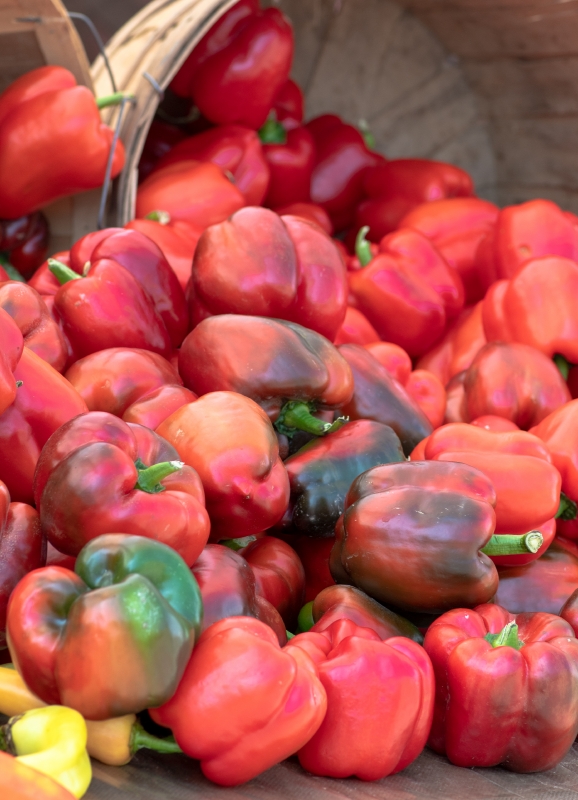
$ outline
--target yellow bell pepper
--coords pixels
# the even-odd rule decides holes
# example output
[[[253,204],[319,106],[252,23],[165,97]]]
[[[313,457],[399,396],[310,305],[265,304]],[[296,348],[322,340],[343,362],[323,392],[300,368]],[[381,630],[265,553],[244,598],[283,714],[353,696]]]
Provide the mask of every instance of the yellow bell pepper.
[[[87,748],[89,755],[106,764],[116,766],[126,765],[140,748],[147,748],[166,753],[178,753],[182,752],[174,740],[155,737],[145,732],[137,721],[136,715],[130,714],[101,721],[86,721],[87,735]],[[45,707],[44,703],[29,690],[18,672],[6,665],[1,665],[0,670],[0,713],[10,717],[23,713],[31,709]]]
[[[86,749],[87,733],[85,721],[77,711],[63,706],[47,706],[30,710],[19,716],[12,717],[2,729],[1,749],[7,750],[17,757],[18,761],[52,778],[77,798],[83,797],[90,784],[92,776],[90,759]]]

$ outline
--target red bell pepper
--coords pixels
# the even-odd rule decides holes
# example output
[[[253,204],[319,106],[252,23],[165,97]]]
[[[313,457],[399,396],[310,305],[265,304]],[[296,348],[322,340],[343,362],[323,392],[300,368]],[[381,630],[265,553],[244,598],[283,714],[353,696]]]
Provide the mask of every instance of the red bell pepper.
[[[297,553],[305,571],[305,587],[304,602],[308,603],[314,600],[321,591],[328,587],[336,584],[329,570],[329,556],[334,543],[334,536],[320,539],[304,535],[289,534],[282,537]],[[276,532],[275,536],[282,536]]]
[[[239,537],[257,534],[271,527],[283,516],[289,500],[289,483],[287,473],[280,459],[277,437],[265,411],[250,399],[232,392],[212,392],[177,410],[158,427],[157,433],[174,445],[183,461],[193,467],[200,475],[206,495],[206,502],[211,522],[211,542],[231,537],[231,530]]]
[[[471,197],[474,193],[473,182],[468,173],[453,165],[427,159],[395,159],[368,170],[363,181],[363,188],[366,199],[361,202],[356,210],[354,229],[358,230],[365,225],[369,227],[368,238],[374,242],[379,242],[381,238],[395,230],[404,216],[417,206],[424,203],[450,198]]]
[[[578,732],[578,644],[570,624],[552,614],[512,614],[499,605],[482,605],[472,610],[456,609],[443,615],[431,625],[426,634],[424,646],[433,663],[436,680],[436,699],[432,729],[428,744],[437,752],[445,754],[452,763],[467,768],[501,765],[514,772],[538,772],[554,768],[570,749]]]
[[[295,203],[310,201],[311,181],[315,160],[315,143],[312,135],[306,127],[297,127],[287,131],[281,123],[271,119],[260,129],[260,136],[263,143],[263,154],[270,170],[270,181],[264,204],[273,208]]]
[[[260,208],[246,208],[236,213],[228,220],[205,231],[199,242],[193,263],[191,316],[194,324],[209,315],[232,313],[272,317],[299,323],[333,340],[344,319],[347,301],[345,268],[339,252],[330,238],[315,225],[297,217],[278,217],[274,212]]]
[[[49,541],[61,552],[76,556],[88,542],[101,535],[118,531],[151,538],[169,545],[190,565],[194,563],[208,540],[210,524],[204,505],[204,493],[200,479],[194,469],[174,460],[157,463],[143,463],[137,456],[136,442],[128,430],[129,448],[94,436],[93,441],[72,450],[48,471],[39,506],[42,528]]]
[[[35,212],[13,220],[2,220],[0,228],[0,250],[11,266],[15,267],[24,278],[29,278],[45,259],[47,254],[49,235],[48,222],[42,213]]]
[[[424,461],[379,466],[365,472],[354,481],[347,496],[344,513],[336,528],[336,540],[330,562],[331,573],[338,582],[354,584],[380,602],[410,611],[434,613],[461,605],[470,607],[480,601],[489,602],[498,588],[498,573],[488,554],[496,553],[494,531],[496,517],[494,513],[495,492],[488,478],[480,471],[462,463],[443,464]],[[524,552],[523,546],[513,552]],[[537,463],[549,465],[534,458]]]
[[[449,329],[439,343],[422,356],[417,363],[418,368],[427,370],[437,376],[444,386],[456,375],[469,367],[477,354],[487,342],[482,319],[483,303],[480,301],[474,306],[464,310]]]
[[[459,272],[464,285],[466,301],[469,305],[482,299],[487,289],[497,276],[486,269],[486,265],[478,259],[478,250],[483,239],[491,232],[499,213],[498,207],[487,201],[476,198],[450,198],[420,205],[411,211],[400,221],[399,226],[413,228],[428,237],[450,265]]]
[[[362,312],[352,306],[347,306],[345,318],[334,340],[335,345],[345,344],[349,343],[362,345],[366,345],[380,342],[380,338],[376,330]]]
[[[148,131],[147,135],[139,161],[138,169],[139,175],[139,182],[142,182],[156,167],[161,159],[176,145],[183,141],[187,136],[183,129],[175,125],[157,119],[153,119]]]
[[[331,236],[333,232],[333,225],[326,211],[320,206],[316,204],[308,202],[293,203],[272,209],[280,216],[297,216],[314,223]],[[342,243],[335,240],[336,246],[343,247]]]
[[[129,271],[112,260],[103,258],[92,263],[86,277],[82,277],[72,270],[59,262],[51,260],[50,268],[58,278],[62,285],[55,297],[54,305],[61,319],[65,333],[74,344],[74,349],[79,356],[85,356],[112,347],[125,346],[150,350],[168,357],[171,352],[171,343],[168,331],[150,296]]]
[[[302,90],[296,82],[289,78],[283,85],[276,95],[274,101],[272,110],[275,116],[276,120],[280,122],[287,131],[291,130],[298,127],[302,124],[304,116],[304,98]]]
[[[259,9],[259,0],[239,0],[231,8],[221,15],[191,52],[171,82],[170,89],[180,97],[186,98],[191,96],[190,85],[191,78],[198,66],[208,58],[221,50],[229,44],[250,16],[254,15]]]
[[[104,442],[115,446],[132,456],[134,462],[156,463],[177,460],[179,455],[172,446],[153,431],[137,424],[127,423],[106,412],[90,412],[80,414],[64,424],[53,433],[42,450],[34,475],[34,504],[39,508],[43,491],[52,472],[67,456],[85,445]]]
[[[187,337],[179,353],[179,372],[186,386],[199,395],[217,391],[237,392],[250,398],[261,405],[282,434],[297,429],[321,435],[330,429],[331,425],[312,417],[311,410],[338,408],[350,401],[353,391],[353,378],[350,367],[337,349],[322,336],[302,326],[273,319],[232,314],[222,314],[204,320]]]
[[[249,564],[255,576],[257,594],[269,602],[280,614],[286,627],[294,630],[297,620],[297,616],[304,602],[305,572],[298,554],[290,545],[279,539],[268,535],[257,539],[241,549],[239,553]]]
[[[51,434],[67,421],[88,410],[86,404],[71,384],[47,363],[25,347],[14,373],[15,380],[23,382],[17,390],[16,399],[0,418],[0,478],[8,487],[12,500],[31,503],[33,498],[32,487],[35,467],[41,450]]]
[[[223,125],[208,130],[184,140],[172,148],[157,165],[158,170],[169,165],[188,160],[213,163],[222,169],[224,173],[232,176],[231,180],[244,197],[247,205],[261,205],[267,192],[270,178],[270,170],[262,148],[259,136],[253,129],[239,125]]]
[[[423,637],[417,628],[412,623],[385,607],[362,591],[352,586],[339,584],[330,586],[322,590],[314,599],[310,606],[310,630],[317,633],[325,631],[336,621],[345,619],[359,626],[372,629],[383,641],[402,636],[419,643],[423,642]],[[300,616],[300,624],[303,617],[303,612]]]
[[[54,296],[60,287],[60,284],[49,268],[48,260],[46,260],[39,267],[27,283],[31,286],[44,298],[47,296]],[[70,267],[70,256],[69,251],[60,251],[54,254],[53,258]]]
[[[556,536],[545,554],[526,565],[499,566],[500,581],[494,601],[515,614],[526,612],[543,612],[557,615],[570,596],[578,587],[578,548],[575,542]]]
[[[0,340],[2,344],[0,351],[0,416],[15,401],[17,393],[17,381],[13,374],[20,359],[24,345],[22,333],[9,314],[0,308]]]
[[[405,389],[408,394],[416,403],[423,412],[434,429],[442,425],[444,420],[446,405],[446,392],[443,384],[434,374],[426,370],[413,370],[405,383]]]
[[[363,197],[363,181],[369,169],[385,162],[384,157],[368,148],[361,132],[353,126],[345,123],[336,115],[326,114],[309,121],[306,126],[313,136],[316,148],[316,156],[311,185],[311,200],[322,206],[330,216],[336,230],[340,231],[352,224],[354,220],[356,206]]]
[[[247,561],[240,555],[228,547],[218,544],[208,544],[200,554],[191,569],[199,585],[203,602],[203,615],[201,631],[205,630],[220,620],[231,617],[253,617],[260,620],[273,630],[281,646],[285,644],[287,640],[285,623],[276,609],[257,589],[256,577]]]
[[[488,270],[499,279],[509,279],[514,277],[522,265],[531,259],[547,256],[559,256],[578,261],[578,231],[565,212],[549,200],[537,199],[519,205],[509,206],[500,211],[494,231],[488,237],[480,254]]]
[[[99,351],[76,362],[66,373],[66,377],[86,403],[90,411],[105,411],[121,417],[130,406],[154,390],[167,385],[181,384],[181,380],[176,369],[168,361],[157,354],[146,350],[118,347]]]
[[[497,283],[491,288],[483,304],[483,322],[488,340],[512,341],[530,345],[550,357],[560,354],[571,363],[578,363],[578,313],[572,298],[578,289],[578,263],[563,257],[551,256],[527,261],[510,280]]]
[[[274,633],[260,621],[247,617],[232,617],[216,623],[202,634],[190,660],[174,697],[161,707],[149,710],[155,722],[171,728],[179,745],[187,755],[200,760],[204,776],[225,787],[244,783],[300,749],[318,729],[325,715],[327,702],[325,691],[319,680],[314,663],[305,652],[293,653],[280,649]]]
[[[298,648],[309,654],[311,645],[320,649],[316,660],[320,680],[327,693],[327,713],[319,729],[298,753],[299,762],[304,769],[316,775],[344,778],[354,775],[363,780],[378,780],[405,769],[423,750],[430,731],[433,715],[435,682],[431,662],[422,647],[406,638],[396,637],[383,641],[370,629],[358,626],[348,620],[338,620],[321,633],[302,633],[290,641],[285,650],[292,653]]]
[[[26,503],[10,502],[10,495],[6,486],[0,480],[0,655],[7,646],[5,634],[7,606],[11,592],[23,576],[33,570],[44,566],[46,559],[46,540],[43,536],[37,511]]]
[[[166,211],[172,219],[185,221],[204,229],[211,225],[221,222],[246,205],[245,197],[216,164],[188,159],[172,163],[165,167],[154,171],[139,187],[136,200],[136,217],[145,218],[155,211]]]
[[[74,800],[75,796],[55,780],[22,762],[20,759],[5,752],[0,752],[0,788],[5,796],[11,800],[56,800]]]
[[[159,426],[164,420],[181,407],[197,399],[196,395],[188,389],[178,384],[165,384],[146,393],[126,408],[121,418],[127,422],[137,423],[153,430]]]
[[[571,401],[570,393],[564,380],[554,363],[544,354],[530,346],[516,343],[488,342],[478,353],[464,375],[464,391],[461,418],[468,421],[487,414],[501,416],[514,422],[519,428],[527,429],[538,424],[553,411]]]
[[[27,73],[14,81],[0,97],[0,177],[2,189],[0,193],[0,218],[16,219],[38,209],[59,198],[102,185],[114,132],[100,120],[99,106],[86,86],[76,86],[74,75],[61,67],[47,66]],[[122,142],[118,141],[115,150],[111,174],[113,178],[123,169],[125,156]]]
[[[0,282],[0,305],[15,321],[22,333],[24,345],[34,352],[59,372],[63,372],[68,360],[67,346],[62,333],[39,294],[31,287],[18,281]]]
[[[397,345],[387,342],[378,342],[376,343],[366,344],[365,347],[371,354],[400,384],[405,385],[412,371],[412,363],[411,359],[404,349]]]
[[[549,462],[553,461],[549,448],[533,433],[517,430],[491,431],[477,426],[458,423],[444,425],[429,436],[426,448],[426,458],[433,459],[446,451],[459,452],[482,452],[529,456]]]
[[[405,454],[409,455],[417,443],[431,433],[432,427],[424,413],[405,390],[377,360],[362,346],[351,344],[341,345],[338,349],[351,368],[354,380],[354,390],[352,399],[341,408],[341,412],[354,420],[361,419],[369,419],[390,426],[399,437]]]
[[[491,415],[483,415],[471,421],[472,426],[479,427],[492,432],[502,432],[519,430],[518,426],[513,422],[502,417]]]

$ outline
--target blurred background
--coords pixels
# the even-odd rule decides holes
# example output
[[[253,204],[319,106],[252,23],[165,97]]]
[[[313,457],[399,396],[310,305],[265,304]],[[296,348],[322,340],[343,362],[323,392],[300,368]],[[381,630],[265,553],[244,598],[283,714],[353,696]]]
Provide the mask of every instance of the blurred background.
[[[121,26],[131,17],[148,3],[148,0],[105,0],[64,0],[64,4],[69,12],[76,12],[85,14],[91,18],[105,43],[114,33]],[[93,37],[87,27],[82,21],[75,20],[75,24],[91,62],[99,52]]]

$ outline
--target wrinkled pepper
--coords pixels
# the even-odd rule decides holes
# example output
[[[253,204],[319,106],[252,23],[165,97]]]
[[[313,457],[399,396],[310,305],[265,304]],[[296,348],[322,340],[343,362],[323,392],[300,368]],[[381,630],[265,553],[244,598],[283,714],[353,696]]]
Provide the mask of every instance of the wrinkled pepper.
[[[200,626],[202,606],[199,590],[193,575],[180,556],[167,546],[153,540],[125,534],[112,534],[88,543],[77,559],[74,572],[58,567],[46,567],[28,574],[18,585],[11,598],[8,611],[8,641],[14,664],[31,690],[47,703],[62,703],[77,710],[86,718],[101,720],[136,712],[163,703],[173,695],[185,668]]]

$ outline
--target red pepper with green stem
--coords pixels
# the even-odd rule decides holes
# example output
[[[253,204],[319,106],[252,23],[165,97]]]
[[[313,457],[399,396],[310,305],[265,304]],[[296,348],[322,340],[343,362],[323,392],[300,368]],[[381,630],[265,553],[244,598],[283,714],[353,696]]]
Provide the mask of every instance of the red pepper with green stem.
[[[310,202],[311,180],[315,162],[315,143],[312,135],[306,127],[296,127],[287,131],[281,122],[271,119],[264,124],[259,133],[263,146],[263,154],[270,171],[270,180],[264,203],[273,208],[300,202]]]
[[[468,768],[500,765],[514,772],[538,772],[554,768],[571,748],[578,731],[578,643],[569,624],[556,615],[539,613],[512,614],[499,605],[480,605],[472,611],[460,608],[448,612],[432,623],[426,634],[424,646],[432,661],[436,678],[436,700],[432,730],[428,743],[436,752],[445,754],[453,764]]]
[[[299,647],[310,655],[311,645],[319,647],[316,661],[320,680],[327,693],[327,713],[319,729],[298,753],[301,766],[312,774],[341,778],[354,775],[363,780],[378,780],[405,769],[423,750],[430,731],[433,714],[435,681],[430,659],[419,645],[406,638],[394,637],[384,641],[371,629],[358,626],[348,620],[338,620],[320,633],[302,633],[292,639],[285,649],[291,653]]]
[[[101,122],[99,110],[113,98],[103,98],[97,102],[87,87],[77,85],[73,74],[60,67],[50,66],[31,71],[14,81],[0,97],[1,143],[0,172],[2,187],[0,194],[0,218],[16,219],[39,209],[57,199],[102,185],[113,137],[113,131]],[[124,165],[124,148],[120,140],[116,145],[112,166],[111,178],[117,177]]]
[[[264,408],[281,434],[301,429],[319,436],[332,429],[332,425],[313,417],[311,410],[335,409],[350,401],[353,389],[353,378],[348,364],[335,347],[322,336],[300,325],[279,320],[230,314],[224,314],[205,319],[188,335],[179,353],[179,371],[187,387],[199,395],[217,391],[232,391],[249,397]]]
[[[13,220],[5,220],[1,222],[0,249],[1,253],[0,260],[6,259],[9,265],[15,268],[20,276],[25,279],[29,278],[45,259],[47,254],[49,235],[48,222],[42,213],[35,212]]]
[[[174,550],[154,540],[125,534],[110,534],[88,544],[77,558],[75,572],[59,567],[47,567],[28,574],[13,592],[8,609],[8,641],[14,663],[30,690],[47,703],[66,705],[77,710],[88,719],[103,719],[141,711],[146,707],[160,705],[174,694],[198,635],[202,614],[202,604],[198,586],[188,567]]]

